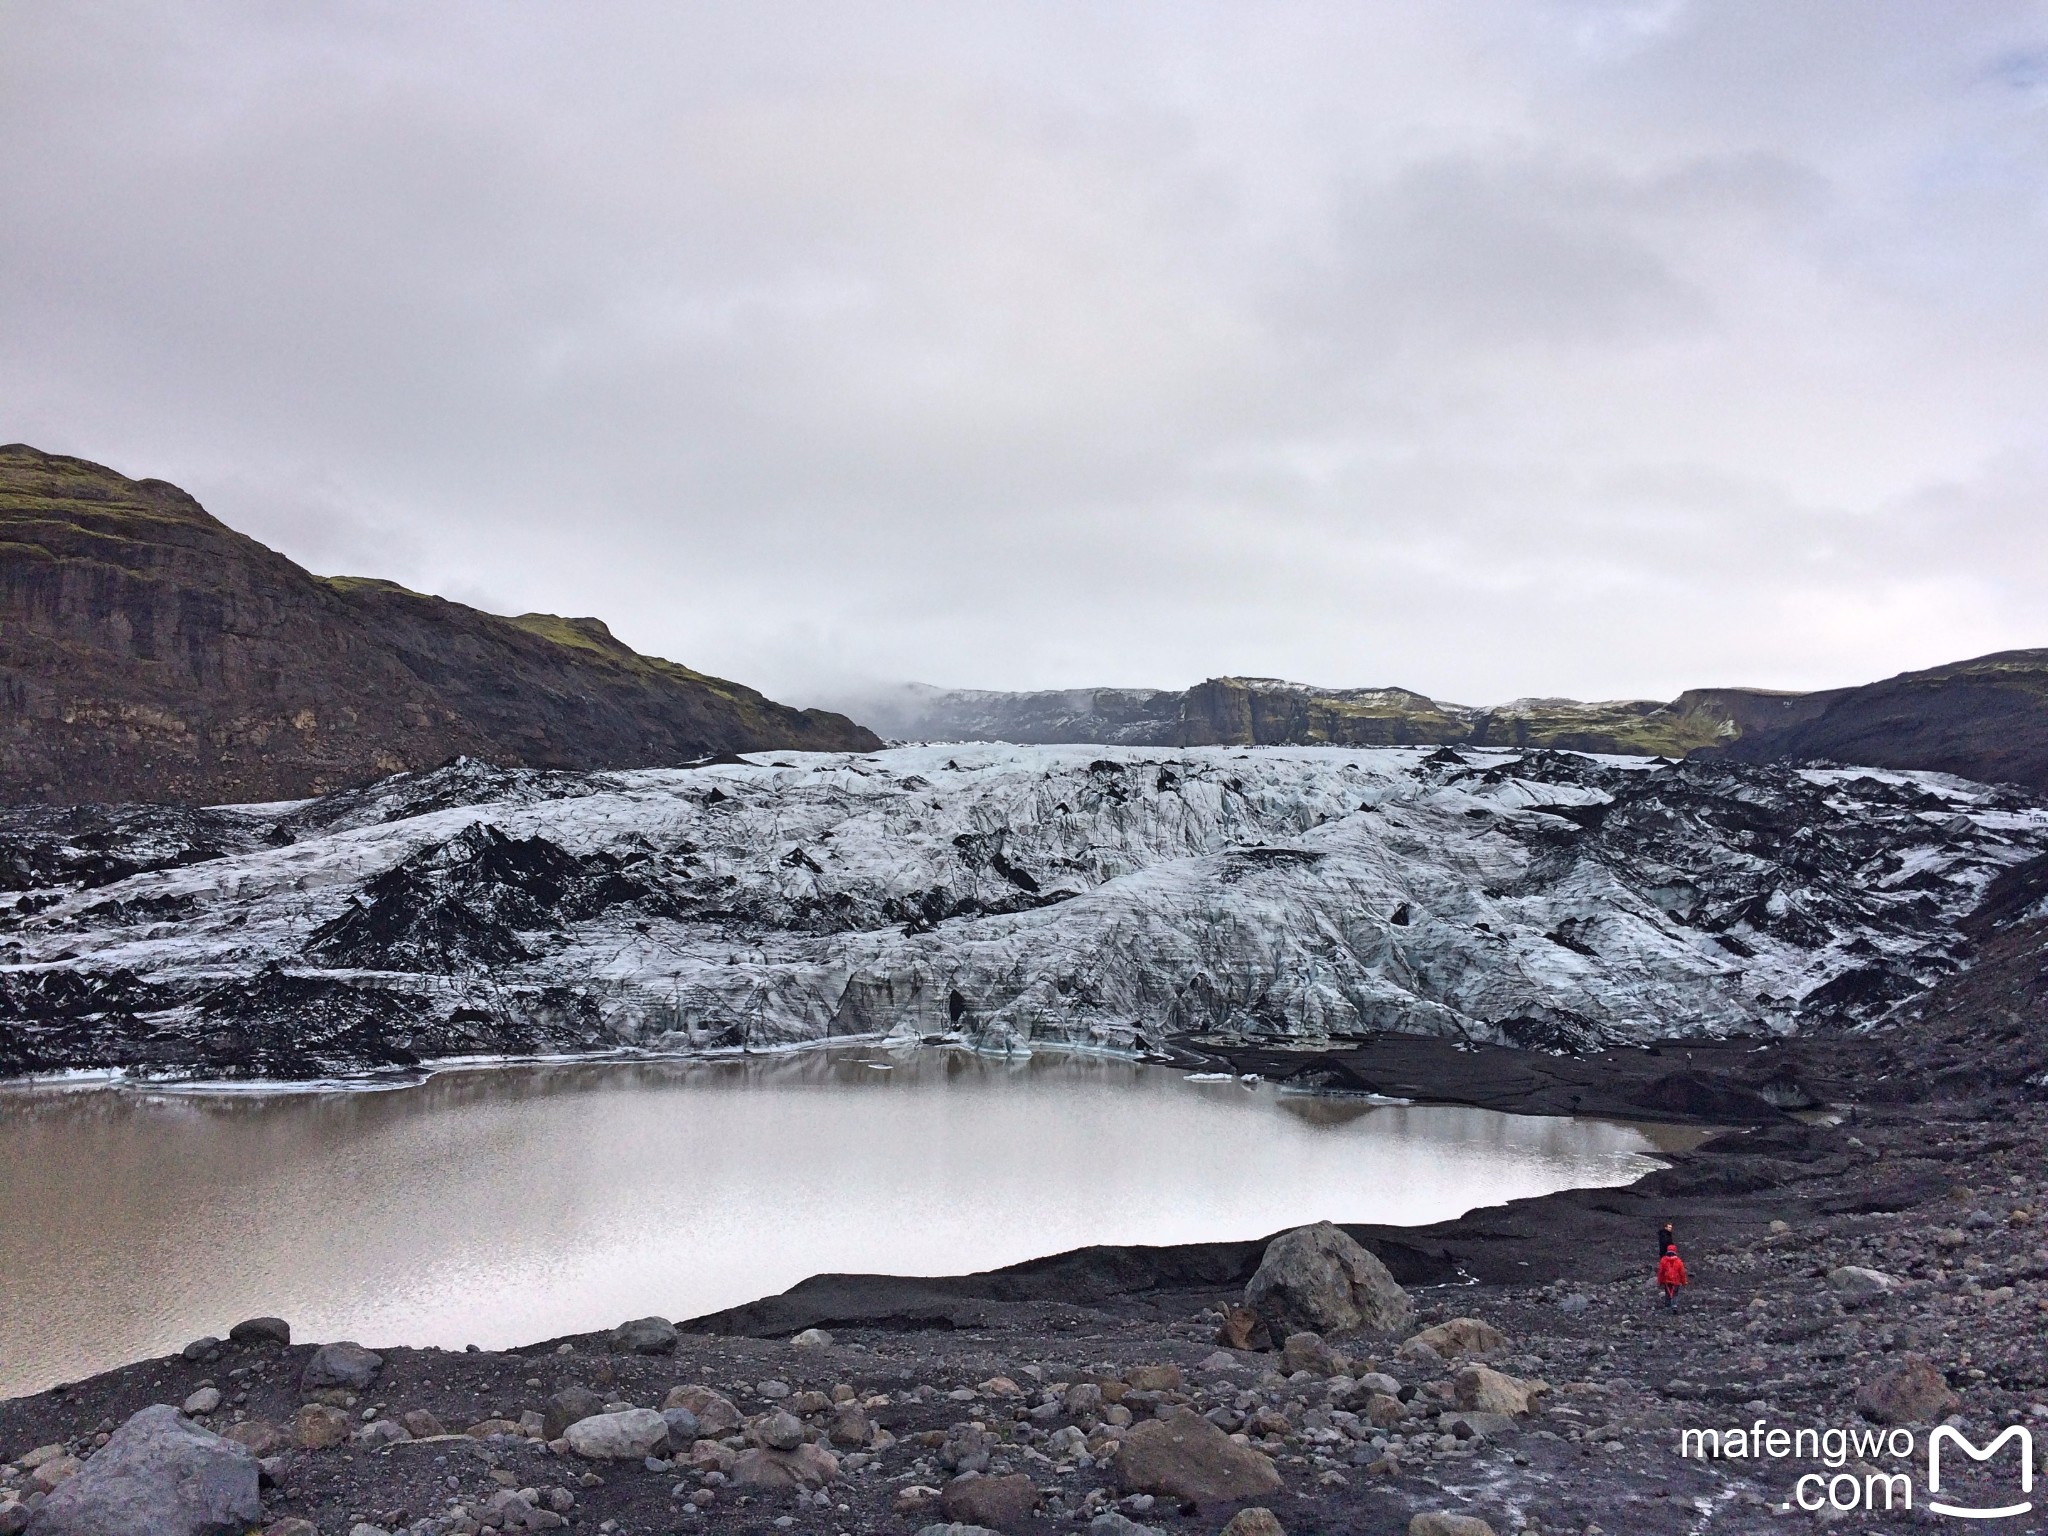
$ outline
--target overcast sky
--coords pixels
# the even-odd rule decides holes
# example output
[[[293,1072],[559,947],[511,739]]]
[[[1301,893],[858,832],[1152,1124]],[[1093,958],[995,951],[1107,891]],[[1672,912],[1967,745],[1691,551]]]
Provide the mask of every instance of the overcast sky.
[[[664,4],[98,5],[0,0],[0,435],[182,483],[225,520],[322,572],[382,575],[495,610],[601,615],[631,644],[810,703],[885,679],[1000,688],[1187,683],[1222,672],[1411,687],[1474,704],[1530,694],[1666,696],[1689,684],[1835,685],[2048,638],[2048,4],[1638,0],[1364,3]]]

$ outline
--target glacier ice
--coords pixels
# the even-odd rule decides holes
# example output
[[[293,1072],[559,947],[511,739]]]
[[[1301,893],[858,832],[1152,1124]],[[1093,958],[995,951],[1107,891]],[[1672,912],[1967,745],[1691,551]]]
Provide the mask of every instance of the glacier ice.
[[[843,1036],[945,1037],[996,1052],[1049,1044],[1135,1051],[1182,1041],[1320,1042],[1391,1030],[1567,1050],[1693,1034],[1778,1033],[1872,1022],[1967,961],[1963,923],[1996,875],[2048,849],[2048,812],[2019,793],[1930,774],[1479,750],[941,745],[857,755],[766,753],[686,769],[580,774],[501,770],[466,761],[318,800],[256,807],[9,810],[0,824],[0,1073],[85,1066],[299,1076],[458,1054],[784,1046]]]

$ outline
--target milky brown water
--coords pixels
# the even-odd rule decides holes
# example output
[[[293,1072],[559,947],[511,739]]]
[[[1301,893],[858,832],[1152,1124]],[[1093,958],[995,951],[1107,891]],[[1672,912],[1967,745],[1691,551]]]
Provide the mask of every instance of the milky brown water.
[[[252,1093],[73,1088],[0,1091],[0,1397],[177,1348],[252,1314],[284,1315],[300,1339],[503,1347],[653,1314],[682,1319],[777,1292],[819,1271],[960,1274],[1093,1243],[1164,1243],[1253,1237],[1313,1219],[1425,1224],[1482,1205],[1563,1188],[1630,1182],[1654,1167],[1651,1132],[1618,1124],[1284,1095],[1267,1086],[1187,1081],[1181,1071],[1114,1060],[1041,1056],[1015,1064],[950,1052],[837,1051],[730,1062],[537,1066],[446,1072],[405,1088]]]

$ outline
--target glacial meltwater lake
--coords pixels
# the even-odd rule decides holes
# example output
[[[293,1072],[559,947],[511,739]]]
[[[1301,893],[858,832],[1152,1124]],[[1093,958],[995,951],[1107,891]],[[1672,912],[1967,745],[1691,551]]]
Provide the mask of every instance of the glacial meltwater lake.
[[[1300,1095],[1126,1060],[1044,1054],[1013,1062],[948,1050],[840,1049],[728,1060],[495,1067],[445,1071],[404,1087],[265,1090],[43,1087],[0,1090],[0,1396],[16,1395],[175,1348],[253,1314],[283,1315],[300,1339],[503,1348],[655,1313],[680,1320],[772,1294],[821,1271],[962,1274],[1093,1243],[1164,1243],[1251,1238],[1315,1219],[1422,1225],[1479,1206],[1568,1187],[1625,1184],[1656,1167],[1655,1153],[1696,1143],[1694,1131]]]

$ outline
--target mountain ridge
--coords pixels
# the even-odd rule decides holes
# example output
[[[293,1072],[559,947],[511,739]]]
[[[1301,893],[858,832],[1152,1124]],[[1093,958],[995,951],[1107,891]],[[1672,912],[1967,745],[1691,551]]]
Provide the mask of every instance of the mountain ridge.
[[[1328,688],[1273,678],[1234,676],[1210,678],[1187,689],[1093,688],[1015,692],[940,688],[914,683],[870,694],[856,706],[875,729],[895,740],[1010,742],[1021,745],[1087,744],[1159,747],[1313,745],[1542,749],[1673,758],[1724,753],[1748,762],[1828,761],[1951,774],[2048,790],[2048,649],[2001,652],[1862,685],[1803,693],[1747,687],[1689,688],[1672,700],[1525,698],[1488,706],[1461,706],[1401,687]]]
[[[509,766],[580,769],[670,765],[721,752],[777,749],[870,750],[879,739],[841,715],[777,704],[752,689],[631,650],[600,619],[531,614],[504,618],[373,577],[320,577],[216,519],[188,494],[163,480],[133,480],[101,465],[12,443],[0,448],[0,796],[11,802],[227,802],[305,798],[472,754]]]

